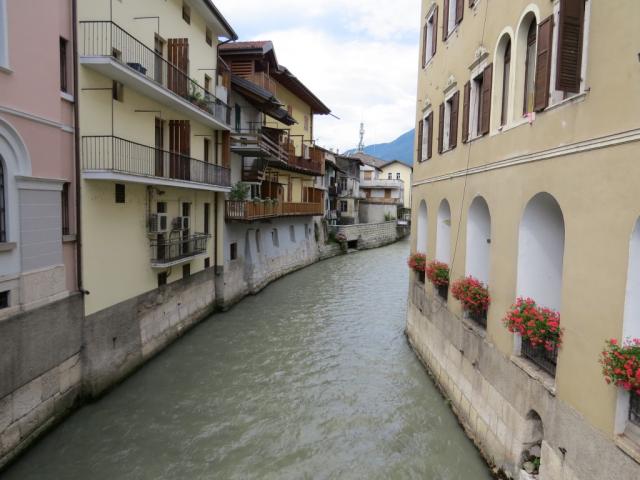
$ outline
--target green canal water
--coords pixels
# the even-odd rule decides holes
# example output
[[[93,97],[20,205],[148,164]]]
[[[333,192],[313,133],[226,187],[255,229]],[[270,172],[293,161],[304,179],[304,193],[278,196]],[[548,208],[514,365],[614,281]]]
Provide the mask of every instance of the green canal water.
[[[226,479],[491,479],[490,472],[407,344],[403,334],[408,284],[407,241],[390,246],[327,260],[281,279],[229,311],[202,323],[103,398],[79,410],[27,452],[2,476],[3,480]]]

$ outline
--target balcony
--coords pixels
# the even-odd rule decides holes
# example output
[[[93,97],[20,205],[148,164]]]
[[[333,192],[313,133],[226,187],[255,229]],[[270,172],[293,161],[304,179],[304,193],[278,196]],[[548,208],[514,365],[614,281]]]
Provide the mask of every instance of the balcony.
[[[190,261],[194,258],[207,253],[207,245],[210,235],[198,233],[186,237],[182,237],[167,239],[162,238],[151,241],[152,256],[151,263],[152,268],[166,268]]]
[[[275,96],[277,95],[277,89],[276,82],[267,74],[263,72],[258,72],[243,76],[247,80],[248,80],[264,89],[268,91]]]
[[[558,352],[557,346],[551,351],[546,350],[544,347],[540,346],[535,347],[530,343],[528,339],[522,339],[521,350],[521,355],[552,376],[555,376]]]
[[[267,158],[276,161],[286,163],[289,157],[287,148],[280,140],[283,131],[276,129],[263,127],[261,128],[242,130],[231,135],[231,150],[236,153],[244,157],[250,157]]]
[[[148,47],[114,23],[109,21],[82,21],[79,40],[80,64],[118,82],[196,121],[216,129],[230,130],[231,111],[227,104],[206,90],[179,68]]]
[[[400,205],[404,199],[400,198],[374,197],[370,196],[368,197],[361,197],[360,200],[361,203],[381,204],[390,205]]]
[[[297,203],[287,202],[274,204],[266,202],[240,201],[226,201],[226,220],[251,221],[279,217],[304,216],[320,216],[324,215],[323,203]]]
[[[84,136],[82,140],[82,176],[88,180],[99,180],[122,181],[152,185],[162,185],[213,191],[230,191],[230,169],[191,158],[183,155],[154,148],[112,136]]]
[[[289,154],[287,164],[291,167],[302,170],[306,173],[317,175],[323,175],[325,171],[324,158],[324,153],[323,151],[312,146],[309,147],[303,146],[303,156],[296,156],[294,144],[290,142],[289,147]],[[306,155],[305,149],[308,153]]]
[[[362,180],[360,183],[360,188],[369,188],[392,189],[404,189],[404,182],[401,180],[379,179],[370,179],[368,180]]]

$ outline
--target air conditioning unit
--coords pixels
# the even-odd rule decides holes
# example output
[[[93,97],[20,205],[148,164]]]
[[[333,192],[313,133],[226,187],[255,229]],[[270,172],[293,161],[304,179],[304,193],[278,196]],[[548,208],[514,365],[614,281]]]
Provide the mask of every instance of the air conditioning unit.
[[[148,225],[149,233],[156,234],[166,233],[169,227],[169,223],[167,214],[162,213],[150,214],[149,219]]]
[[[176,217],[173,222],[173,228],[176,230],[189,230],[190,228],[190,217],[186,217],[180,216],[182,217]]]

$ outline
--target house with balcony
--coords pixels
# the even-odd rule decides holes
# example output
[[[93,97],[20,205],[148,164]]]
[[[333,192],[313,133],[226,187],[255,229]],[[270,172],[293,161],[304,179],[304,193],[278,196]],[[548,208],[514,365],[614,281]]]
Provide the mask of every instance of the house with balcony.
[[[332,153],[314,144],[313,137],[314,115],[330,114],[329,108],[290,71],[278,62],[273,43],[268,41],[228,42],[220,47],[220,57],[230,71],[231,87],[229,103],[232,112],[230,142],[233,193],[227,197],[224,213],[225,227],[224,244],[225,304],[233,303],[237,298],[260,289],[269,281],[315,260],[318,254],[317,243],[321,232],[319,221],[324,216],[327,193],[325,182],[326,162],[331,161]]]
[[[383,169],[388,163],[380,159],[362,152],[352,155],[364,164],[360,167],[360,190],[364,195],[360,202],[360,219],[362,223],[380,223],[398,218],[399,210],[404,206],[404,193],[405,187],[403,179],[391,178],[384,175]]]
[[[638,152],[640,145],[640,71],[638,60],[640,1],[601,2],[590,0],[467,1],[457,0],[422,0],[420,54],[415,118],[416,130],[413,188],[412,252],[426,254],[427,260],[446,264],[451,285],[472,276],[484,284],[490,303],[477,308],[443,284],[437,288],[412,273],[406,335],[447,396],[465,428],[487,458],[510,478],[597,480],[604,479],[628,480],[640,478],[640,393],[637,368],[640,333],[640,201]],[[623,361],[610,368],[608,357]]]
[[[360,168],[364,165],[361,160],[353,156],[336,155],[336,163],[337,169],[335,193],[336,199],[337,225],[350,225],[360,223],[360,201],[364,195],[360,190]]]
[[[85,307],[87,329],[99,329],[112,341],[105,343],[93,342],[86,346],[88,356],[95,359],[108,348],[108,363],[91,362],[87,365],[90,389],[98,392],[111,374],[132,368],[142,358],[147,358],[183,328],[213,309],[215,297],[214,267],[223,265],[222,241],[225,194],[232,188],[229,149],[232,128],[229,101],[232,76],[217,54],[220,39],[235,40],[238,36],[210,0],[137,0],[133,2],[78,0],[78,60],[82,218],[84,287],[88,292]]]

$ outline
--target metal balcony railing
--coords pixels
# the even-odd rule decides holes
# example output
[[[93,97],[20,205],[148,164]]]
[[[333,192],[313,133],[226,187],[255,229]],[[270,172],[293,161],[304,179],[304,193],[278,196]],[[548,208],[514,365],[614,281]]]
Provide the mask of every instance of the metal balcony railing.
[[[557,347],[550,351],[541,346],[534,347],[528,339],[522,338],[521,354],[543,370],[553,376],[555,376],[558,352]]]
[[[198,255],[205,254],[207,250],[207,243],[211,235],[199,233],[185,237],[178,237],[166,239],[162,238],[151,241],[152,257],[151,261],[153,266],[161,266],[177,262],[181,260],[185,260]]]
[[[127,32],[115,23],[110,21],[81,21],[81,34],[79,44],[80,55],[84,57],[109,57],[159,85],[209,114],[222,123],[229,125],[231,121],[231,109],[227,104],[205,89],[178,67],[166,60],[160,55]]]
[[[230,169],[208,163],[173,152],[166,151],[133,142],[114,136],[84,136],[82,140],[82,166],[83,172],[92,171],[110,171],[119,173],[193,182],[223,187],[230,187]]]
[[[287,163],[288,157],[288,151],[286,146],[281,142],[279,138],[282,134],[280,130],[268,128],[262,128],[258,127],[238,131],[232,134],[231,139],[231,150],[241,155],[262,157],[281,162]]]

